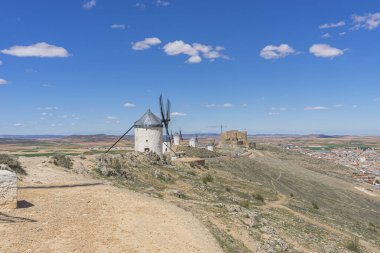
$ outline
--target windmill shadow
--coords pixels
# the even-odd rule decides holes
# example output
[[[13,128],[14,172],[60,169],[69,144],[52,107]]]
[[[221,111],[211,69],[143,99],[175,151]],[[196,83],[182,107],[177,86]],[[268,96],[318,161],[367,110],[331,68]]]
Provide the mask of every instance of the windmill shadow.
[[[66,188],[83,187],[87,187],[92,186],[103,185],[103,183],[84,183],[80,184],[76,184],[60,185],[55,185],[37,186],[24,186],[18,188],[20,189],[47,189],[62,188]]]
[[[36,220],[22,217],[14,216],[13,216],[0,212],[0,223],[12,223],[29,222],[37,222]]]

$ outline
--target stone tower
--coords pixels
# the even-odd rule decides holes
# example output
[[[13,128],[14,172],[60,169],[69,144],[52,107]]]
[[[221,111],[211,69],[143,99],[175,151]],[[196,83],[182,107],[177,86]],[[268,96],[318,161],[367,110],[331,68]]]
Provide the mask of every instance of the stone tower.
[[[153,152],[157,154],[162,158],[163,152],[163,129],[162,120],[154,114],[149,109],[140,119],[136,121],[134,125],[135,137],[135,151],[142,152]]]

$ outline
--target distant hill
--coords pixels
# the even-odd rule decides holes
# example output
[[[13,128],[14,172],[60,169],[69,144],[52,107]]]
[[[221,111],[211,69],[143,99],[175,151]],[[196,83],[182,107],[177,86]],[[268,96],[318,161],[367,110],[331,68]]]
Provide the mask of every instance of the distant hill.
[[[64,135],[0,135],[0,138],[7,139],[56,139],[63,138],[66,136]]]

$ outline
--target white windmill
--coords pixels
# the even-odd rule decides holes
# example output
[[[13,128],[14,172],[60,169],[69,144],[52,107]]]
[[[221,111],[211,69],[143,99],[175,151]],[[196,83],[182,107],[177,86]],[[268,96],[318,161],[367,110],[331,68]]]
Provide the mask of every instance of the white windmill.
[[[134,150],[140,152],[153,152],[157,154],[162,157],[165,144],[169,150],[170,148],[171,139],[170,137],[168,128],[170,120],[170,102],[171,101],[167,100],[166,110],[165,110],[162,99],[162,94],[159,99],[160,106],[160,110],[162,118],[160,119],[159,117],[152,113],[150,109],[125,132],[106,152],[107,153],[126,135],[134,128],[135,130],[135,145]],[[166,131],[166,138],[165,143],[163,136],[163,127]]]

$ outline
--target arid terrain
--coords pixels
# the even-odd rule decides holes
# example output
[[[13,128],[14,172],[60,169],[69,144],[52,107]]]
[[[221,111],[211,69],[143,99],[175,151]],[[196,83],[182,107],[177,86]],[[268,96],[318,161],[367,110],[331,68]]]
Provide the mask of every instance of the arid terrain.
[[[132,143],[127,140],[111,154],[103,155],[103,148],[112,143],[112,138],[87,138],[82,137],[53,140],[8,140],[0,145],[1,152],[16,155],[27,173],[19,176],[19,206],[18,210],[0,211],[0,231],[7,239],[0,246],[0,252],[317,252],[380,252],[380,192],[366,183],[353,180],[354,169],[326,160],[316,158],[282,147],[295,141],[302,142],[302,146],[324,145],[329,141],[345,143],[348,139],[323,139],[315,137],[254,137],[257,149],[229,148],[217,148],[214,152],[197,148],[181,147],[182,151],[189,157],[204,157],[207,161],[205,167],[194,163],[173,163],[158,160],[154,155],[142,155],[131,151]],[[64,153],[74,162],[70,169],[54,164],[51,155],[55,153]],[[374,148],[379,147],[379,138],[374,137],[370,139],[363,138],[362,142],[371,142]]]

